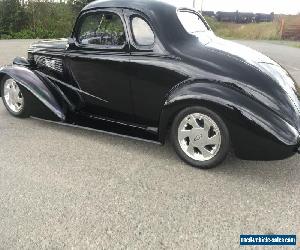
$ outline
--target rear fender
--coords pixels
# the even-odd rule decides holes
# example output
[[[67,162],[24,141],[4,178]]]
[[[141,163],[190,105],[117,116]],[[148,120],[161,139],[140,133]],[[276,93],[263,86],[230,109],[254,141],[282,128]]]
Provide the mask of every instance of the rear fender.
[[[180,111],[187,107],[200,105],[207,107],[219,114],[227,125],[231,136],[233,146],[240,157],[246,159],[253,152],[253,158],[258,159],[265,159],[273,159],[272,157],[280,159],[290,156],[294,151],[295,145],[299,144],[299,134],[297,130],[271,110],[251,96],[239,89],[234,88],[218,82],[204,83],[199,82],[181,86],[174,89],[167,99],[161,115],[159,137],[160,141],[164,142],[167,132],[175,117]],[[279,148],[283,155],[276,155],[274,148]],[[268,150],[263,151],[264,146],[270,148],[269,157],[266,152]]]
[[[54,114],[57,119],[61,121],[65,121],[66,117],[65,112],[56,99],[50,90],[45,83],[47,79],[44,79],[39,75],[33,71],[25,67],[17,65],[13,65],[11,66],[7,66],[0,69],[0,82],[6,74],[7,75],[12,78],[17,82],[30,93],[35,97],[53,114]]]

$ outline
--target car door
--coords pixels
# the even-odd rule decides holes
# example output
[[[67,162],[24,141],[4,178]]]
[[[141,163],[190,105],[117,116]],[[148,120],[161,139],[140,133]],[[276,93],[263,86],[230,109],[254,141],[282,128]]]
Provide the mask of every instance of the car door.
[[[183,68],[177,63],[173,62],[179,60],[167,52],[167,51],[157,35],[158,32],[154,29],[154,25],[151,24],[151,20],[141,13],[133,10],[126,10],[124,13],[125,18],[128,28],[130,44],[130,50],[131,54],[130,61],[130,73],[132,88],[132,93],[134,105],[134,111],[136,119],[139,123],[145,124],[152,127],[157,127],[159,122],[162,110],[168,93],[174,86],[187,78],[187,76]]]
[[[130,82],[128,69],[129,59],[129,47],[125,30],[122,10],[116,9],[101,9],[87,12],[82,14],[78,20],[73,34],[75,42],[74,46],[69,46],[66,56],[66,60],[72,80],[79,86],[85,102],[83,111],[93,114],[113,118],[120,120],[126,120],[130,119],[133,110],[132,106]]]

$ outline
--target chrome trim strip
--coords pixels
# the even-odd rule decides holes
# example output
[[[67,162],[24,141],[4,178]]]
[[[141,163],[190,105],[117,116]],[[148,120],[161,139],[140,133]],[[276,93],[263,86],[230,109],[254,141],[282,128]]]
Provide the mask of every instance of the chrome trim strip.
[[[75,91],[86,95],[99,100],[100,101],[108,103],[110,102],[106,100],[95,96],[74,87],[60,80],[45,74],[37,70],[34,72],[36,72],[42,76],[56,82],[60,83],[62,85]]]
[[[149,140],[136,137],[119,134],[111,132],[108,132],[104,130],[99,130],[91,128],[81,126],[77,125],[69,124],[70,123],[57,122],[39,118],[32,116],[31,117],[32,119],[40,121],[58,125],[80,129],[84,129],[84,130],[96,132],[119,137],[126,138],[138,141],[146,142],[158,145],[163,145],[163,144],[157,141]]]
[[[104,121],[115,123],[117,124],[126,126],[139,129],[153,133],[158,133],[158,128],[152,127],[144,127],[140,125],[136,124],[133,124],[127,123],[123,121],[119,121],[109,118],[102,117],[93,115],[88,115],[88,117],[94,119]]]

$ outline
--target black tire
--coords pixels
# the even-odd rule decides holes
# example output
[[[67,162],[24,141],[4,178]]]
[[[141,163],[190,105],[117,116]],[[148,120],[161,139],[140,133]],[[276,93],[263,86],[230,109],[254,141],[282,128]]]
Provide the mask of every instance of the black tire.
[[[219,115],[207,108],[199,106],[192,106],[194,107],[189,107],[181,111],[175,118],[173,122],[170,135],[172,143],[176,152],[182,160],[196,168],[205,169],[209,169],[215,167],[224,161],[229,151],[230,147],[230,136],[226,125]],[[218,127],[220,134],[219,133],[220,142],[218,147],[219,149],[215,156],[211,159],[207,160],[196,160],[190,157],[182,148],[179,141],[178,132],[181,122],[184,122],[184,119],[191,115],[196,113],[197,114],[202,114],[206,116],[212,120]],[[201,153],[199,150],[199,154]]]
[[[20,118],[28,118],[30,115],[29,111],[29,107],[27,105],[25,96],[23,95],[23,99],[24,101],[22,109],[20,111],[16,112],[11,109],[7,103],[4,96],[4,85],[6,81],[12,79],[11,77],[7,76],[5,76],[0,83],[1,90],[1,94],[4,105],[9,113],[15,117]],[[21,86],[17,83],[16,83],[20,89],[21,93],[23,94],[21,88]]]

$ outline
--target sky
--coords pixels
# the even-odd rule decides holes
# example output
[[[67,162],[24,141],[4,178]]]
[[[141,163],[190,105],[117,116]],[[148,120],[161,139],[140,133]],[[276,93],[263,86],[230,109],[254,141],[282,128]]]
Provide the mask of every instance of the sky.
[[[265,13],[269,13],[274,12],[277,14],[296,14],[300,13],[300,0],[246,0],[248,1],[242,0],[203,0],[203,10],[224,11],[228,11],[233,12],[231,11],[252,12],[258,13],[260,12]],[[192,7],[193,3],[193,0],[174,0],[171,2],[176,2],[177,5],[183,5]],[[196,0],[196,9],[201,9],[201,0]]]

